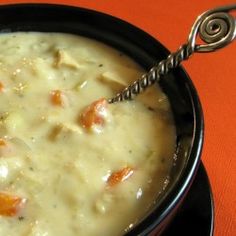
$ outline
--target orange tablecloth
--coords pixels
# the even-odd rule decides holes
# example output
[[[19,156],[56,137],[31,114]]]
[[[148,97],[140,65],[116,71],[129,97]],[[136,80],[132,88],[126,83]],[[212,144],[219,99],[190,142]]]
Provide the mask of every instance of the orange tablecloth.
[[[224,49],[212,54],[201,54],[195,55],[190,61],[183,63],[193,81],[199,93],[203,107],[205,118],[205,141],[202,159],[207,170],[211,183],[213,191],[215,203],[215,236],[231,236],[236,235],[236,162],[234,159],[236,151],[236,94],[235,90],[236,84],[236,40],[233,44]],[[139,27],[154,36],[165,45],[169,50],[173,51],[177,49],[179,45],[185,42],[191,26],[197,15],[210,8],[226,4],[232,4],[234,1],[226,0],[194,0],[190,1],[172,0],[87,0],[38,0],[28,2],[40,2],[61,3],[85,7],[108,13],[123,19]],[[27,2],[21,0],[0,0],[0,3],[6,3]]]

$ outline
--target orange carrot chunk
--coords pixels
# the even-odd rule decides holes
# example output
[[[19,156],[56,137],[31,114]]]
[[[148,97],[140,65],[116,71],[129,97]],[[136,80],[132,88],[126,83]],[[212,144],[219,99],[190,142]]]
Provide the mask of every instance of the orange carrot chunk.
[[[59,90],[53,90],[51,93],[51,101],[53,105],[57,106],[61,106],[63,105],[62,92]]]
[[[16,196],[5,194],[7,193],[0,193],[0,215],[5,216],[13,216],[17,215],[20,210],[24,207],[26,200]]]
[[[97,100],[87,107],[85,109],[82,113],[80,117],[80,121],[83,127],[87,128],[91,128],[94,125],[103,125],[105,121],[105,115],[106,117],[108,103],[106,99],[104,98],[100,98],[102,99]]]
[[[126,167],[118,171],[111,174],[107,181],[107,183],[109,186],[113,186],[117,185],[117,184],[122,182],[129,178],[134,172],[133,168],[129,167]]]

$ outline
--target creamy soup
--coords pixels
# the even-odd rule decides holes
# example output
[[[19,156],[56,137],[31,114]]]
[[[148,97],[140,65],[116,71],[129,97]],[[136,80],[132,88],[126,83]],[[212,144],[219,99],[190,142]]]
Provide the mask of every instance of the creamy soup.
[[[144,71],[134,62],[122,53],[96,41],[73,35],[57,33],[12,33],[0,35],[0,235],[11,236],[114,236],[122,235],[137,224],[153,205],[156,198],[167,187],[169,180],[168,175],[172,165],[175,147],[175,129],[168,99],[157,86],[148,90],[133,101],[114,104],[107,104],[106,98],[110,98],[132,81],[140,77]]]

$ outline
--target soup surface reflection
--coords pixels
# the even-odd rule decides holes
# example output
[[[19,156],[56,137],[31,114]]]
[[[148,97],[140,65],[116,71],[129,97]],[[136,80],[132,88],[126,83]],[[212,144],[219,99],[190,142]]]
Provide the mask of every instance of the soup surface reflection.
[[[144,71],[134,62],[122,53],[96,41],[73,35],[58,33],[10,33],[0,35],[0,235],[13,236],[109,236],[122,235],[139,221],[153,204],[158,194],[163,191],[168,184],[168,175],[172,166],[175,147],[175,128],[168,100],[158,86],[149,89],[133,101],[114,104],[108,104],[104,98],[110,98],[132,81],[140,77]]]

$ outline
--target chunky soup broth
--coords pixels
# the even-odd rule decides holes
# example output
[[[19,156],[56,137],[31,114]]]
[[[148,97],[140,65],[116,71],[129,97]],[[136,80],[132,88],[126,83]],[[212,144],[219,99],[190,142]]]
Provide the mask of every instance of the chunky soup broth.
[[[93,236],[97,235],[108,236],[122,235],[131,228],[146,214],[158,195],[168,186],[168,175],[172,165],[175,148],[175,128],[168,99],[158,86],[149,89],[133,101],[114,104],[108,104],[104,98],[110,98],[132,81],[140,77],[144,72],[142,68],[122,53],[96,41],[82,37],[59,33],[9,33],[0,36],[0,235],[13,236]]]

